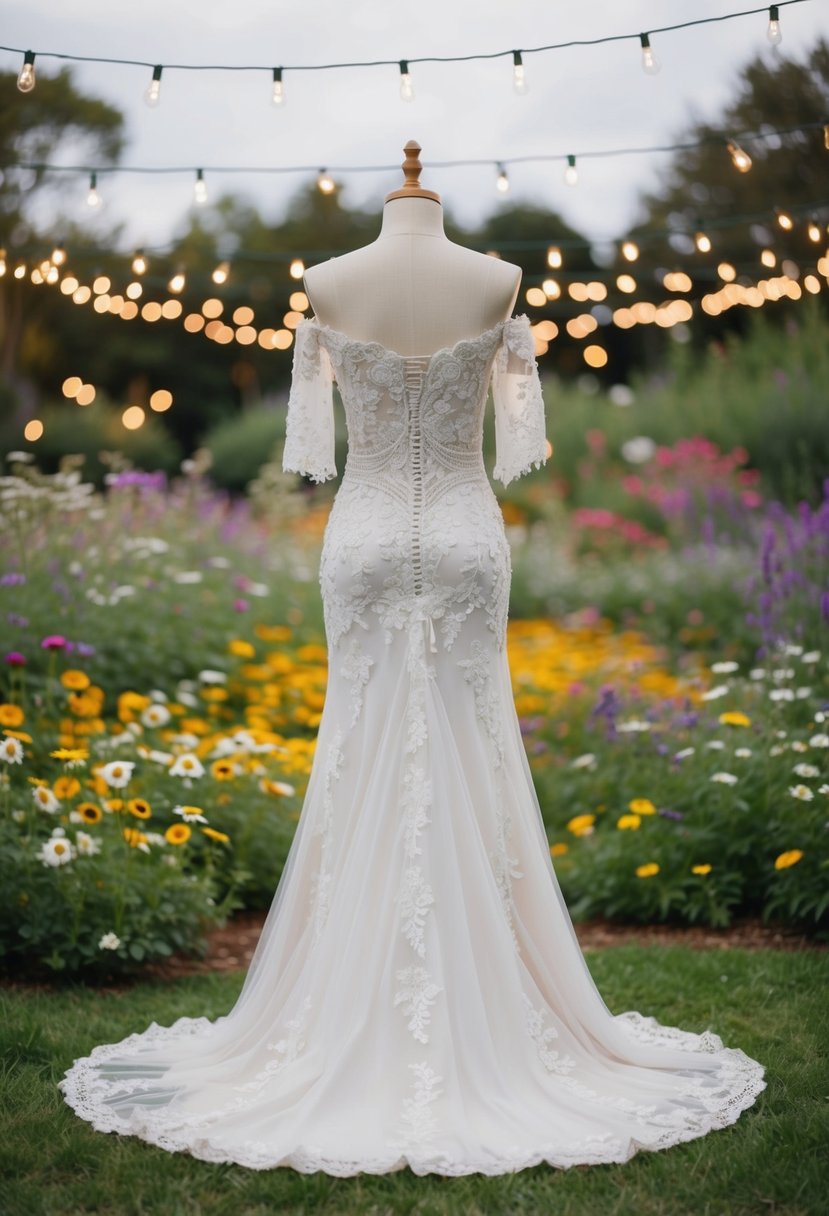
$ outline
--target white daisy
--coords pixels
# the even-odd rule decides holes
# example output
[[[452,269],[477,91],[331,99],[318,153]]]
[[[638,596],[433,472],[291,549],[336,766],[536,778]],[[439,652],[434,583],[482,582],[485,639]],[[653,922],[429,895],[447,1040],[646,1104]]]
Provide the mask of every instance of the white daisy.
[[[93,856],[101,851],[101,843],[86,832],[80,831],[76,833],[75,842],[78,854],[85,856]]]
[[[728,685],[719,685],[710,689],[701,695],[701,699],[707,701],[717,699],[727,694],[730,690]]]
[[[578,768],[594,768],[596,764],[596,758],[594,754],[590,753],[586,753],[575,758],[571,763],[571,767]]]
[[[121,944],[121,939],[113,932],[108,932],[101,937],[98,943],[99,949],[106,950],[117,950]]]
[[[791,750],[796,752],[803,753],[808,750],[808,744],[800,740],[794,740],[791,744]]]
[[[760,680],[766,677],[766,669],[757,667],[750,670],[749,675],[750,679],[755,680]]]
[[[651,725],[647,721],[633,719],[618,723],[617,728],[618,732],[646,732],[651,729]]]
[[[187,823],[202,823],[206,824],[208,820],[203,814],[201,808],[187,805],[180,805],[173,808],[173,813],[179,815]]]
[[[752,754],[752,750],[744,747],[740,747],[735,750],[735,756],[739,758],[749,758]]]
[[[227,680],[227,673],[217,670],[205,669],[198,673],[198,678],[202,683],[211,684],[224,684]]]
[[[821,657],[821,652],[816,650],[814,651],[806,652],[801,657],[801,662],[810,664],[817,663]]]
[[[773,745],[769,750],[769,755],[773,757],[780,755],[786,750],[784,746],[780,745]]]
[[[719,740],[711,740],[706,742],[705,746],[709,749],[716,750],[720,750],[724,749],[725,745],[723,741]]]
[[[794,691],[788,688],[777,688],[770,690],[769,695],[770,700],[777,701],[794,701]]]
[[[820,748],[825,748],[829,747],[829,734],[820,733],[812,736],[808,742],[811,747]]]
[[[65,837],[55,836],[43,843],[40,851],[37,856],[45,866],[56,867],[70,863],[73,858],[73,847]]]
[[[21,763],[24,755],[24,750],[19,740],[10,736],[6,736],[0,743],[0,760],[10,763]]]
[[[144,710],[141,715],[141,721],[144,726],[153,728],[166,725],[170,721],[171,715],[169,709],[164,705],[157,703],[153,703]]]
[[[711,671],[716,674],[729,674],[737,671],[739,665],[733,661],[721,661],[711,665]]]
[[[203,776],[205,770],[199,758],[192,753],[188,752],[177,756],[173,764],[169,769],[170,775],[191,778],[197,778]]]
[[[804,779],[815,778],[820,775],[820,771],[816,766],[805,763],[800,763],[794,766],[793,771],[796,775]]]
[[[717,772],[712,774],[710,780],[716,782],[728,785],[732,785],[736,784],[738,780],[737,776],[727,772]]]
[[[675,753],[675,758],[682,759],[686,758],[694,754],[696,749],[692,746],[683,749]]]
[[[131,779],[133,770],[135,766],[135,762],[115,760],[101,767],[99,774],[110,788],[124,788]]]
[[[50,814],[54,814],[60,810],[60,802],[51,789],[47,786],[37,786],[32,791],[32,796],[35,803],[38,808]]]
[[[790,795],[798,800],[809,801],[813,800],[814,794],[807,786],[800,784],[788,788]]]

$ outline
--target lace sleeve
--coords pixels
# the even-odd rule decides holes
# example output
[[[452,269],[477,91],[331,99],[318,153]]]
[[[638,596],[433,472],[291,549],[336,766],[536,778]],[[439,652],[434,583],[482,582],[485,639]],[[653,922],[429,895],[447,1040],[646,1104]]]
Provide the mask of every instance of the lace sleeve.
[[[523,315],[510,319],[504,327],[501,344],[498,349],[493,367],[492,384],[495,424],[496,459],[492,475],[506,486],[514,479],[545,463],[547,458],[544,407],[540,378],[535,358],[535,347],[528,316]]]
[[[333,401],[333,376],[328,353],[320,342],[318,328],[308,319],[302,319],[296,331],[291,386],[289,394],[285,443],[283,453],[283,471],[301,473],[317,483],[336,477]]]

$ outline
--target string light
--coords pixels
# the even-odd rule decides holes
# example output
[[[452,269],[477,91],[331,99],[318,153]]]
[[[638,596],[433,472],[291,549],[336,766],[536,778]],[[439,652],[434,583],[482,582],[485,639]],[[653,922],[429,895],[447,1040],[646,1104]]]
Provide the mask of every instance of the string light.
[[[89,187],[86,200],[89,207],[93,208],[97,208],[101,205],[102,201],[101,197],[97,189],[97,174],[93,171],[90,175]]]
[[[655,57],[651,47],[648,33],[641,33],[640,37],[642,53],[642,68],[645,73],[651,75],[655,75],[659,73],[661,66]]]
[[[513,53],[513,87],[515,92],[522,95],[526,93],[528,88],[525,76],[525,71],[521,52],[516,49]]]
[[[7,268],[7,257],[5,248],[0,248],[0,277],[6,276]]]
[[[296,280],[302,279],[305,271],[305,265],[302,259],[295,258],[291,261],[289,269],[290,277]]]
[[[556,270],[562,266],[562,254],[560,248],[556,246],[548,247],[546,260],[549,267]]]
[[[637,244],[629,239],[622,243],[621,251],[623,256],[627,261],[632,262],[636,261],[639,256],[639,248]]]
[[[749,155],[734,141],[727,142],[727,149],[731,157],[735,168],[739,171],[744,173],[749,171],[752,166],[752,161]]]
[[[769,22],[767,30],[767,36],[768,40],[772,45],[776,46],[780,44],[782,40],[779,18],[778,5],[771,5],[769,9]]]
[[[711,251],[712,245],[709,237],[703,231],[697,231],[694,238],[696,247],[699,252],[706,253]]]
[[[499,163],[497,166],[497,171],[496,188],[498,192],[504,194],[509,192],[510,184],[508,175],[503,165]]]
[[[66,263],[67,255],[65,249],[60,245],[56,245],[51,254],[50,260],[53,266],[58,267]]]
[[[161,86],[162,65],[156,65],[153,69],[151,81],[145,93],[144,98],[145,102],[149,107],[153,108],[157,106],[160,100]]]
[[[792,217],[785,211],[777,207],[775,211],[777,222],[780,227],[786,231],[791,231],[794,225]]]
[[[824,144],[824,148],[829,150],[829,122],[823,126]]]
[[[407,60],[399,60],[400,78],[400,96],[403,101],[412,101],[414,98],[414,88]]]
[[[811,220],[808,224],[807,230],[809,239],[814,242],[820,242],[822,238],[822,231],[819,225],[815,220]]]
[[[223,261],[216,266],[211,275],[212,281],[218,285],[222,285],[227,282],[230,267],[228,261]]]
[[[207,189],[204,180],[203,170],[199,168],[196,173],[196,179],[194,185],[194,200],[197,205],[204,205],[207,201]]]
[[[34,66],[35,57],[35,53],[29,50],[24,53],[24,61],[17,79],[17,88],[24,94],[32,91],[35,87],[36,81]]]
[[[274,106],[281,106],[285,104],[285,97],[284,86],[282,76],[283,69],[279,67],[273,69],[271,100]]]
[[[133,258],[131,265],[132,272],[136,275],[143,275],[146,271],[148,267],[147,259],[142,250],[137,250]]]
[[[184,289],[186,282],[186,277],[182,268],[179,268],[168,283],[168,290],[174,294],[180,294]]]
[[[336,187],[333,179],[325,168],[322,168],[317,179],[317,186],[321,193],[325,195],[330,195],[335,191]]]
[[[576,159],[575,155],[567,155],[568,164],[564,174],[564,182],[570,186],[575,186],[578,182],[578,173],[576,165]]]

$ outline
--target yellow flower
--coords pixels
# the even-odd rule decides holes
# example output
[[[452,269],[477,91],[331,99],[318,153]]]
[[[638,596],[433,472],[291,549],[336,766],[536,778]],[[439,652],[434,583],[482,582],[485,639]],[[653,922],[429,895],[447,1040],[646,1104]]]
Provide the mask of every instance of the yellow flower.
[[[660,868],[658,864],[654,862],[644,863],[636,868],[636,875],[643,878],[652,876],[658,873]]]
[[[211,840],[221,843],[229,843],[230,837],[226,834],[209,827],[205,827],[201,829],[203,834]]]
[[[255,656],[255,648],[247,641],[240,639],[231,639],[228,644],[228,653],[243,658],[251,658]]]
[[[589,834],[593,831],[593,826],[595,822],[595,815],[591,814],[582,814],[571,819],[567,824],[567,829],[577,836]]]
[[[88,759],[89,754],[88,750],[81,748],[62,747],[50,753],[51,757],[67,762],[83,761]]]
[[[93,718],[97,717],[100,711],[100,699],[91,696],[87,693],[79,693],[71,692],[67,704],[70,712],[81,718]]]
[[[290,641],[292,636],[292,631],[290,627],[283,625],[268,626],[264,624],[255,625],[254,631],[258,637],[267,642],[283,642]]]
[[[628,805],[630,811],[638,815],[651,815],[656,813],[656,807],[649,799],[641,798],[631,799]]]
[[[127,804],[127,810],[135,817],[141,819],[149,819],[152,814],[150,805],[146,800],[140,799],[130,799]]]
[[[211,775],[217,780],[228,780],[233,778],[237,772],[237,767],[234,762],[226,759],[218,759],[211,766]]]
[[[9,703],[2,703],[0,706],[0,725],[11,727],[16,727],[21,725],[24,720],[25,715],[21,707],[15,704]]]
[[[550,847],[550,852],[553,857],[557,856],[561,856],[565,854],[569,851],[569,846],[563,842],[556,842]]]
[[[745,714],[739,711],[728,711],[720,714],[718,720],[722,724],[727,724],[746,727],[751,724],[751,719]]]
[[[641,817],[637,814],[623,814],[616,823],[617,829],[628,829],[634,830],[639,828],[641,824]]]
[[[87,689],[90,684],[90,678],[85,672],[74,669],[68,669],[61,674],[60,679],[61,684],[67,689],[81,691]]]
[[[32,743],[33,741],[32,736],[24,732],[11,729],[7,729],[2,732],[5,736],[18,739],[21,742]]]
[[[139,848],[141,845],[148,846],[148,839],[145,834],[136,829],[130,828],[123,828],[123,836],[126,842],[133,848]]]
[[[109,812],[117,813],[123,811],[124,807],[124,803],[122,799],[118,798],[106,800],[105,801],[104,805]]]
[[[94,824],[100,822],[103,817],[103,813],[97,804],[90,802],[83,802],[76,808],[78,813],[86,824]]]
[[[775,860],[774,865],[776,869],[782,869],[790,867],[800,861],[803,856],[803,851],[795,849],[780,854]]]
[[[708,874],[712,868],[711,864],[707,864],[692,865],[692,873],[703,875]]]
[[[287,783],[264,778],[259,782],[259,786],[262,791],[277,796],[289,796],[295,793],[295,787]]]
[[[172,824],[165,832],[164,835],[168,843],[175,845],[181,845],[185,843],[190,839],[192,832],[191,828],[185,823]]]
[[[53,790],[55,794],[59,799],[63,800],[74,797],[81,789],[80,783],[75,777],[67,776],[60,776],[54,781]]]

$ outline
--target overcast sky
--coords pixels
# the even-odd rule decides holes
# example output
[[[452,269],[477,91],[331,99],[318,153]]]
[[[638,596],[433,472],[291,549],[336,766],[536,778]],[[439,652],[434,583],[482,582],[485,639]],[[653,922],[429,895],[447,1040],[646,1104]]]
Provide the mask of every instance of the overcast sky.
[[[413,65],[415,101],[401,101],[397,67],[285,73],[286,104],[279,110],[270,104],[270,75],[265,73],[165,72],[160,106],[150,110],[142,99],[151,73],[143,68],[78,63],[73,69],[80,89],[114,103],[126,116],[125,165],[203,165],[210,196],[230,189],[248,197],[269,220],[278,220],[304,175],[232,176],[209,172],[212,165],[262,166],[399,164],[406,139],[417,138],[427,162],[483,157],[486,167],[425,170],[423,183],[437,190],[460,223],[475,224],[497,206],[494,161],[514,156],[576,153],[677,141],[692,117],[716,119],[733,93],[740,68],[758,53],[771,58],[764,13],[651,37],[662,70],[654,78],[643,73],[638,41],[526,55],[527,94],[515,95],[509,58],[479,63]],[[42,51],[134,58],[156,62],[303,64],[487,52],[638,31],[752,7],[732,0],[577,0],[312,0],[289,4],[274,0],[71,0],[0,2],[2,43]],[[596,242],[620,236],[636,218],[639,189],[652,185],[666,157],[651,154],[582,161],[576,188],[562,183],[564,163],[514,165],[510,197],[548,205]],[[119,175],[100,179],[105,205],[95,214],[85,204],[87,181],[70,178],[64,183],[64,210],[91,226],[124,223],[120,247],[167,245],[180,230],[193,196],[193,175],[154,177]],[[829,3],[809,0],[780,9],[783,52],[800,59],[829,28]],[[383,195],[402,181],[398,171],[336,174],[348,203],[381,213]],[[18,70],[21,58],[0,51],[2,66]],[[54,72],[57,62],[43,58],[36,67]],[[25,96],[16,93],[10,104],[26,105]]]

